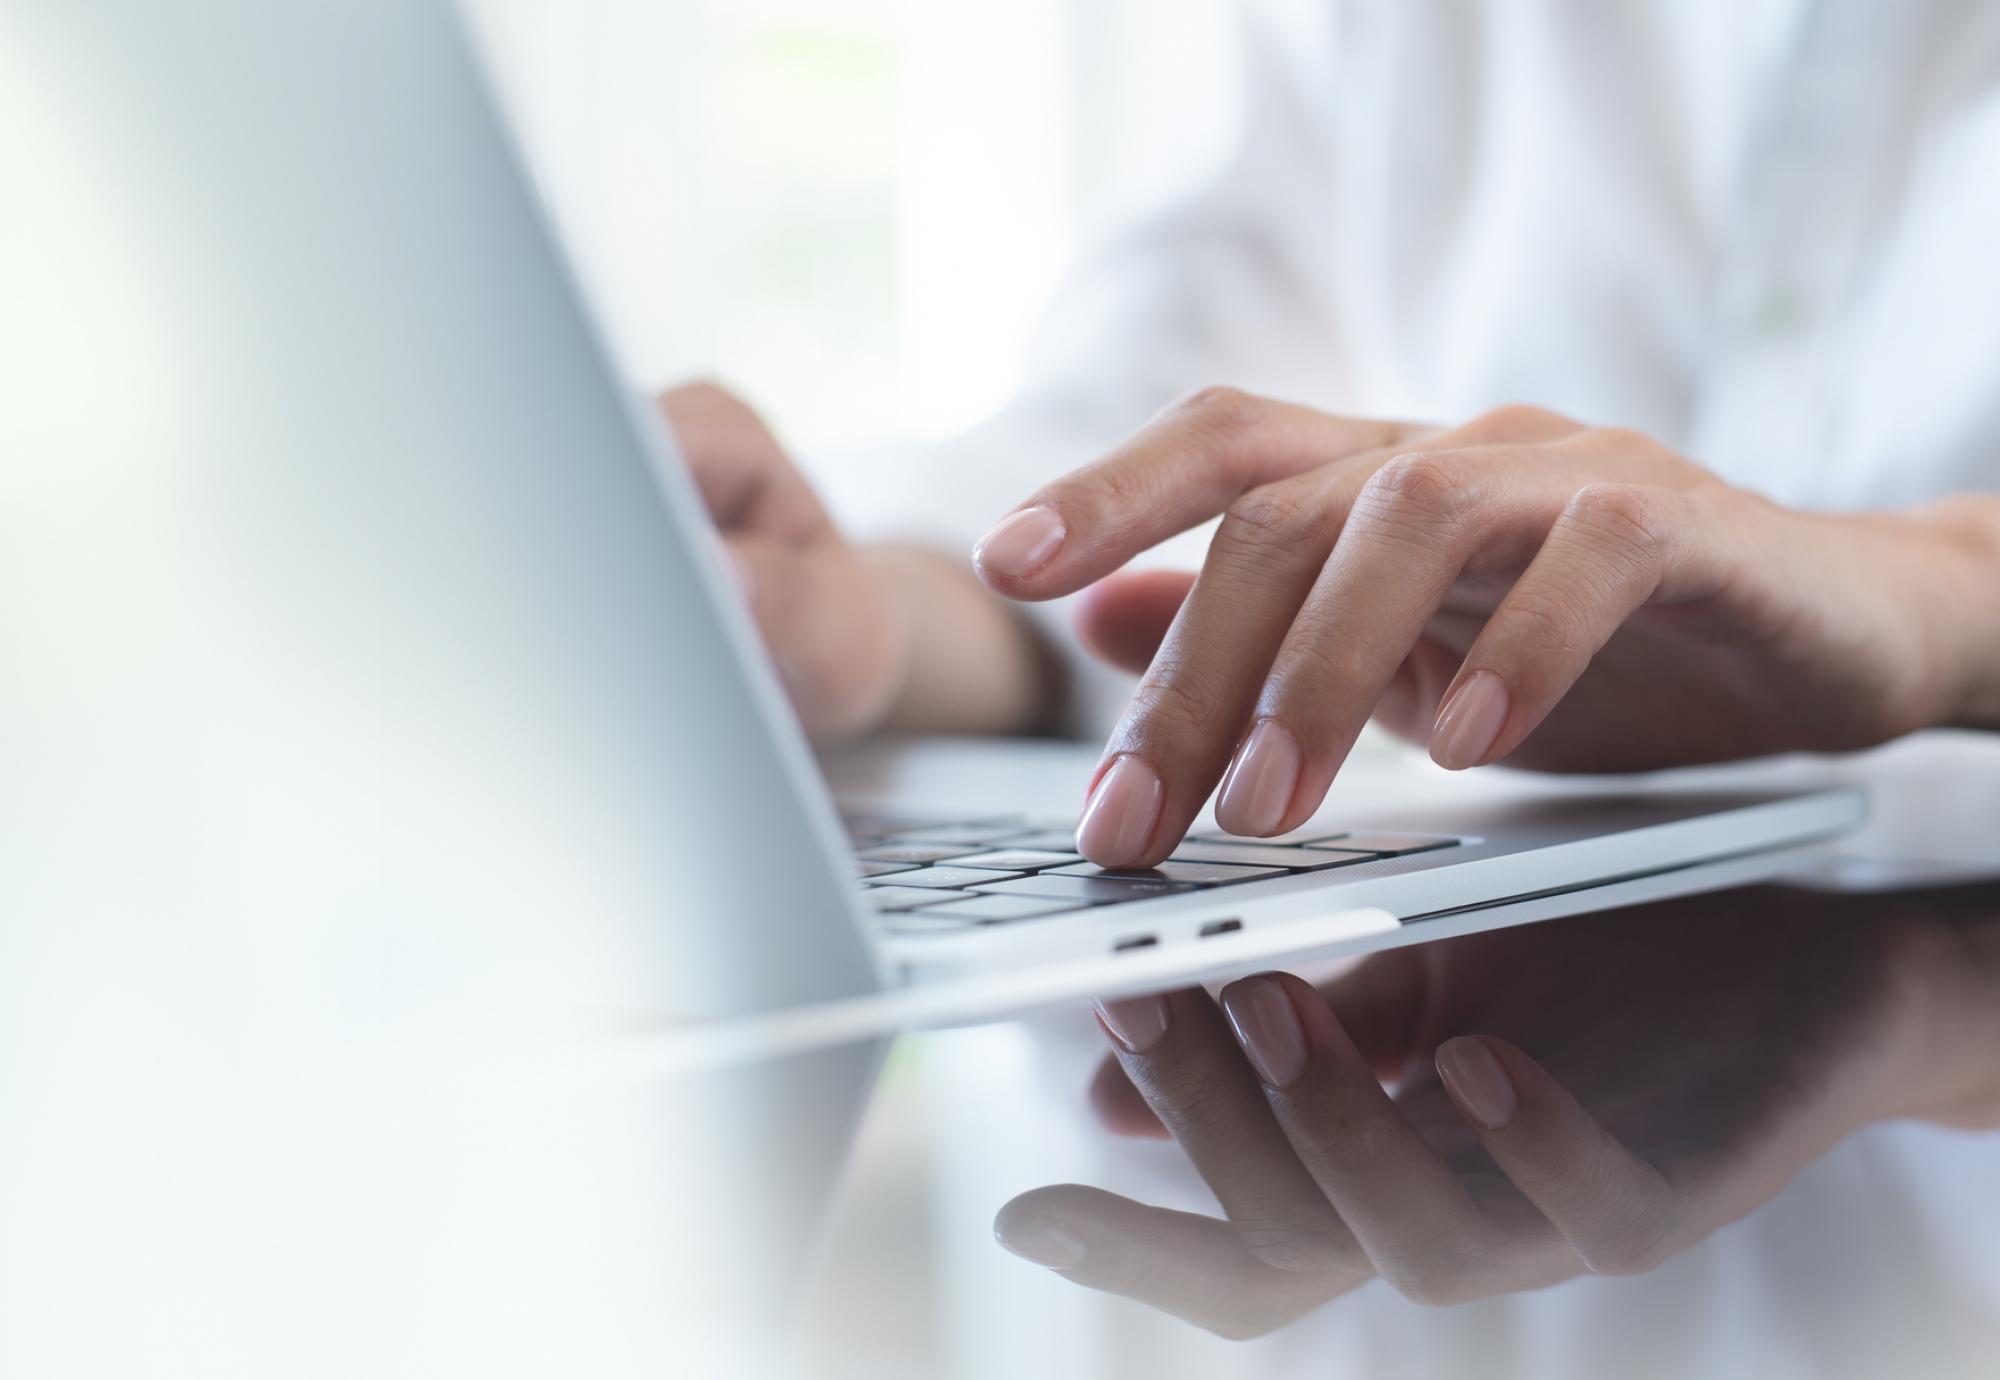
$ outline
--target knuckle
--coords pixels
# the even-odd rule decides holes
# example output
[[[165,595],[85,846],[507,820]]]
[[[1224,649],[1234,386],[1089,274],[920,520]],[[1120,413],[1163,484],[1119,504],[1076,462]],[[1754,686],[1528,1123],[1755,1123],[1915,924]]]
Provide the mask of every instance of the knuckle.
[[[1524,403],[1511,403],[1496,407],[1483,414],[1480,420],[1482,429],[1499,436],[1539,435],[1557,427],[1571,424],[1567,418],[1550,410]]]
[[[1219,433],[1230,434],[1250,429],[1262,421],[1268,409],[1264,400],[1233,386],[1212,385],[1195,390],[1180,399],[1168,409],[1171,416]]]
[[[1401,524],[1450,525],[1464,512],[1469,495],[1461,465],[1432,454],[1412,453],[1396,456],[1377,470],[1364,487],[1357,506],[1379,519]]]
[[[1265,485],[1246,492],[1229,505],[1217,534],[1216,542],[1228,545],[1246,545],[1260,548],[1272,546],[1288,547],[1311,536],[1322,524],[1320,511],[1296,485]]]
[[[1185,744],[1211,732],[1229,697],[1221,668],[1208,661],[1182,655],[1164,646],[1131,698],[1125,720],[1141,745],[1161,742]]]
[[[1658,505],[1647,492],[1636,486],[1611,483],[1592,483],[1577,490],[1569,500],[1560,519],[1568,527],[1648,565],[1657,564],[1664,547],[1664,521]]]

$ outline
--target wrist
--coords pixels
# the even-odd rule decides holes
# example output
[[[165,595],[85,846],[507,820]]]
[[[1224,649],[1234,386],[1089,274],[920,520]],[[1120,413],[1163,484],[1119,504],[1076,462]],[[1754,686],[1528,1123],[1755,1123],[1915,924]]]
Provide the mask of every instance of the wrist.
[[[1938,726],[2000,730],[2000,497],[1967,494],[1930,505],[1913,514],[1929,547],[1938,553],[1941,582],[1933,597],[1934,611],[1943,623],[1939,639],[1945,666],[1940,707],[1935,720]]]

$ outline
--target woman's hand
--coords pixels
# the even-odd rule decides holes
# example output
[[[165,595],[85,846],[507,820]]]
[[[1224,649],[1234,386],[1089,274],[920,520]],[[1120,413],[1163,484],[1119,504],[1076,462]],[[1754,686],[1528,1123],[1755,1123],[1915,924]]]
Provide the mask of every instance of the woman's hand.
[[[737,397],[710,383],[675,387],[660,398],[662,408],[724,542],[775,667],[807,732],[822,737],[849,736],[888,726],[914,731],[1002,731],[1027,725],[1048,714],[1048,659],[1025,625],[964,574],[960,561],[919,547],[853,544],[837,529],[811,487],[763,422]]]
[[[1092,1091],[1101,1116],[1127,1134],[1173,1134],[1216,1194],[1227,1221],[1163,1210],[1076,1185],[1038,1189],[1007,1204],[995,1227],[1004,1245],[1087,1286],[1132,1297],[1232,1337],[1266,1333],[1379,1275],[1416,1302],[1444,1304],[1546,1285],[1579,1274],[1645,1272],[1775,1195],[1801,1167],[1862,1124],[1911,1115],[1968,1126],[2000,1123],[2000,1082],[1991,1062],[2000,973],[1994,957],[2000,894],[1966,891],[1914,904],[1765,889],[1489,933],[1377,954],[1320,993],[1294,977],[1258,976],[1225,988],[1219,1005],[1199,989],[1107,1005],[1099,1012],[1118,1052]]]
[[[1859,748],[1934,723],[1992,721],[1999,687],[2000,544],[1995,506],[1977,499],[1899,515],[1838,516],[1789,511],[1722,481],[1638,433],[1593,428],[1535,408],[1503,408],[1456,430],[1339,418],[1226,390],[1208,390],[1175,407],[1113,454],[1042,489],[986,537],[974,559],[988,585],[1016,599],[1045,600],[1103,581],[1082,614],[1086,642],[1145,675],[1093,778],[1078,845],[1100,865],[1149,865],[1169,853],[1219,780],[1216,819],[1231,833],[1267,836],[1299,826],[1316,810],[1363,724],[1373,715],[1453,769],[1501,761],[1555,770],[1626,770],[1807,749]],[[1105,579],[1144,549],[1222,513],[1199,578],[1155,574]]]

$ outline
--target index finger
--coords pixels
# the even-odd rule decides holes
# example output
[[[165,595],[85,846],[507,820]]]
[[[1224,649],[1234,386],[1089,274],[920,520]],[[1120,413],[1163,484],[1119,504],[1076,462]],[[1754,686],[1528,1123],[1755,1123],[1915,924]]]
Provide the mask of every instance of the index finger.
[[[1114,571],[1141,552],[1218,515],[1246,490],[1363,452],[1401,445],[1430,430],[1410,423],[1333,416],[1300,406],[1259,398],[1232,388],[1204,389],[1172,407],[1105,458],[1044,486],[1001,522],[974,548],[974,565],[987,584],[1012,599],[1045,600],[1071,593]]]

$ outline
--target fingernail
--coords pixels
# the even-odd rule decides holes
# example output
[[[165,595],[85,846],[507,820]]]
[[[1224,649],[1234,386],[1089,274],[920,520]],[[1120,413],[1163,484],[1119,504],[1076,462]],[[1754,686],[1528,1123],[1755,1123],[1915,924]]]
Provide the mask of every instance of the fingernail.
[[[1143,760],[1130,754],[1120,756],[1100,779],[1078,824],[1077,849],[1092,861],[1103,866],[1129,865],[1140,859],[1158,821],[1164,800],[1164,787],[1155,771]]]
[[[1066,529],[1059,514],[1052,507],[1036,506],[1011,515],[991,530],[974,548],[973,562],[981,571],[1007,578],[1025,578],[1046,566],[1057,554],[1066,536]]]
[[[1228,833],[1249,836],[1276,834],[1290,805],[1301,770],[1301,754],[1296,739],[1282,724],[1267,718],[1258,722],[1237,752],[1226,775],[1216,807],[1216,821]]]
[[[1308,1058],[1305,1033],[1294,1006],[1279,981],[1261,977],[1242,980],[1223,993],[1223,1007],[1238,1040],[1262,1081],[1273,1088],[1284,1089],[1303,1076]]]
[[[1498,737],[1509,712],[1510,701],[1505,683],[1494,673],[1480,669],[1467,679],[1442,707],[1431,738],[1431,756],[1440,765],[1453,771],[1473,767],[1485,757]]]
[[[1494,1131],[1503,1129],[1512,1122],[1519,1105],[1516,1090],[1501,1061],[1484,1041],[1471,1037],[1459,1037],[1440,1046],[1436,1058],[1436,1065],[1442,1081],[1468,1114],[1484,1128]]]
[[[1164,996],[1151,995],[1143,997],[1093,1003],[1097,1014],[1109,1033],[1130,1053],[1143,1053],[1158,1043],[1165,1035],[1169,1019],[1169,1008]]]
[[[1032,1218],[1004,1229],[996,1227],[994,1236],[1001,1246],[1020,1257],[1048,1268],[1062,1270],[1081,1264],[1088,1252],[1082,1238],[1059,1223],[1043,1218]]]

